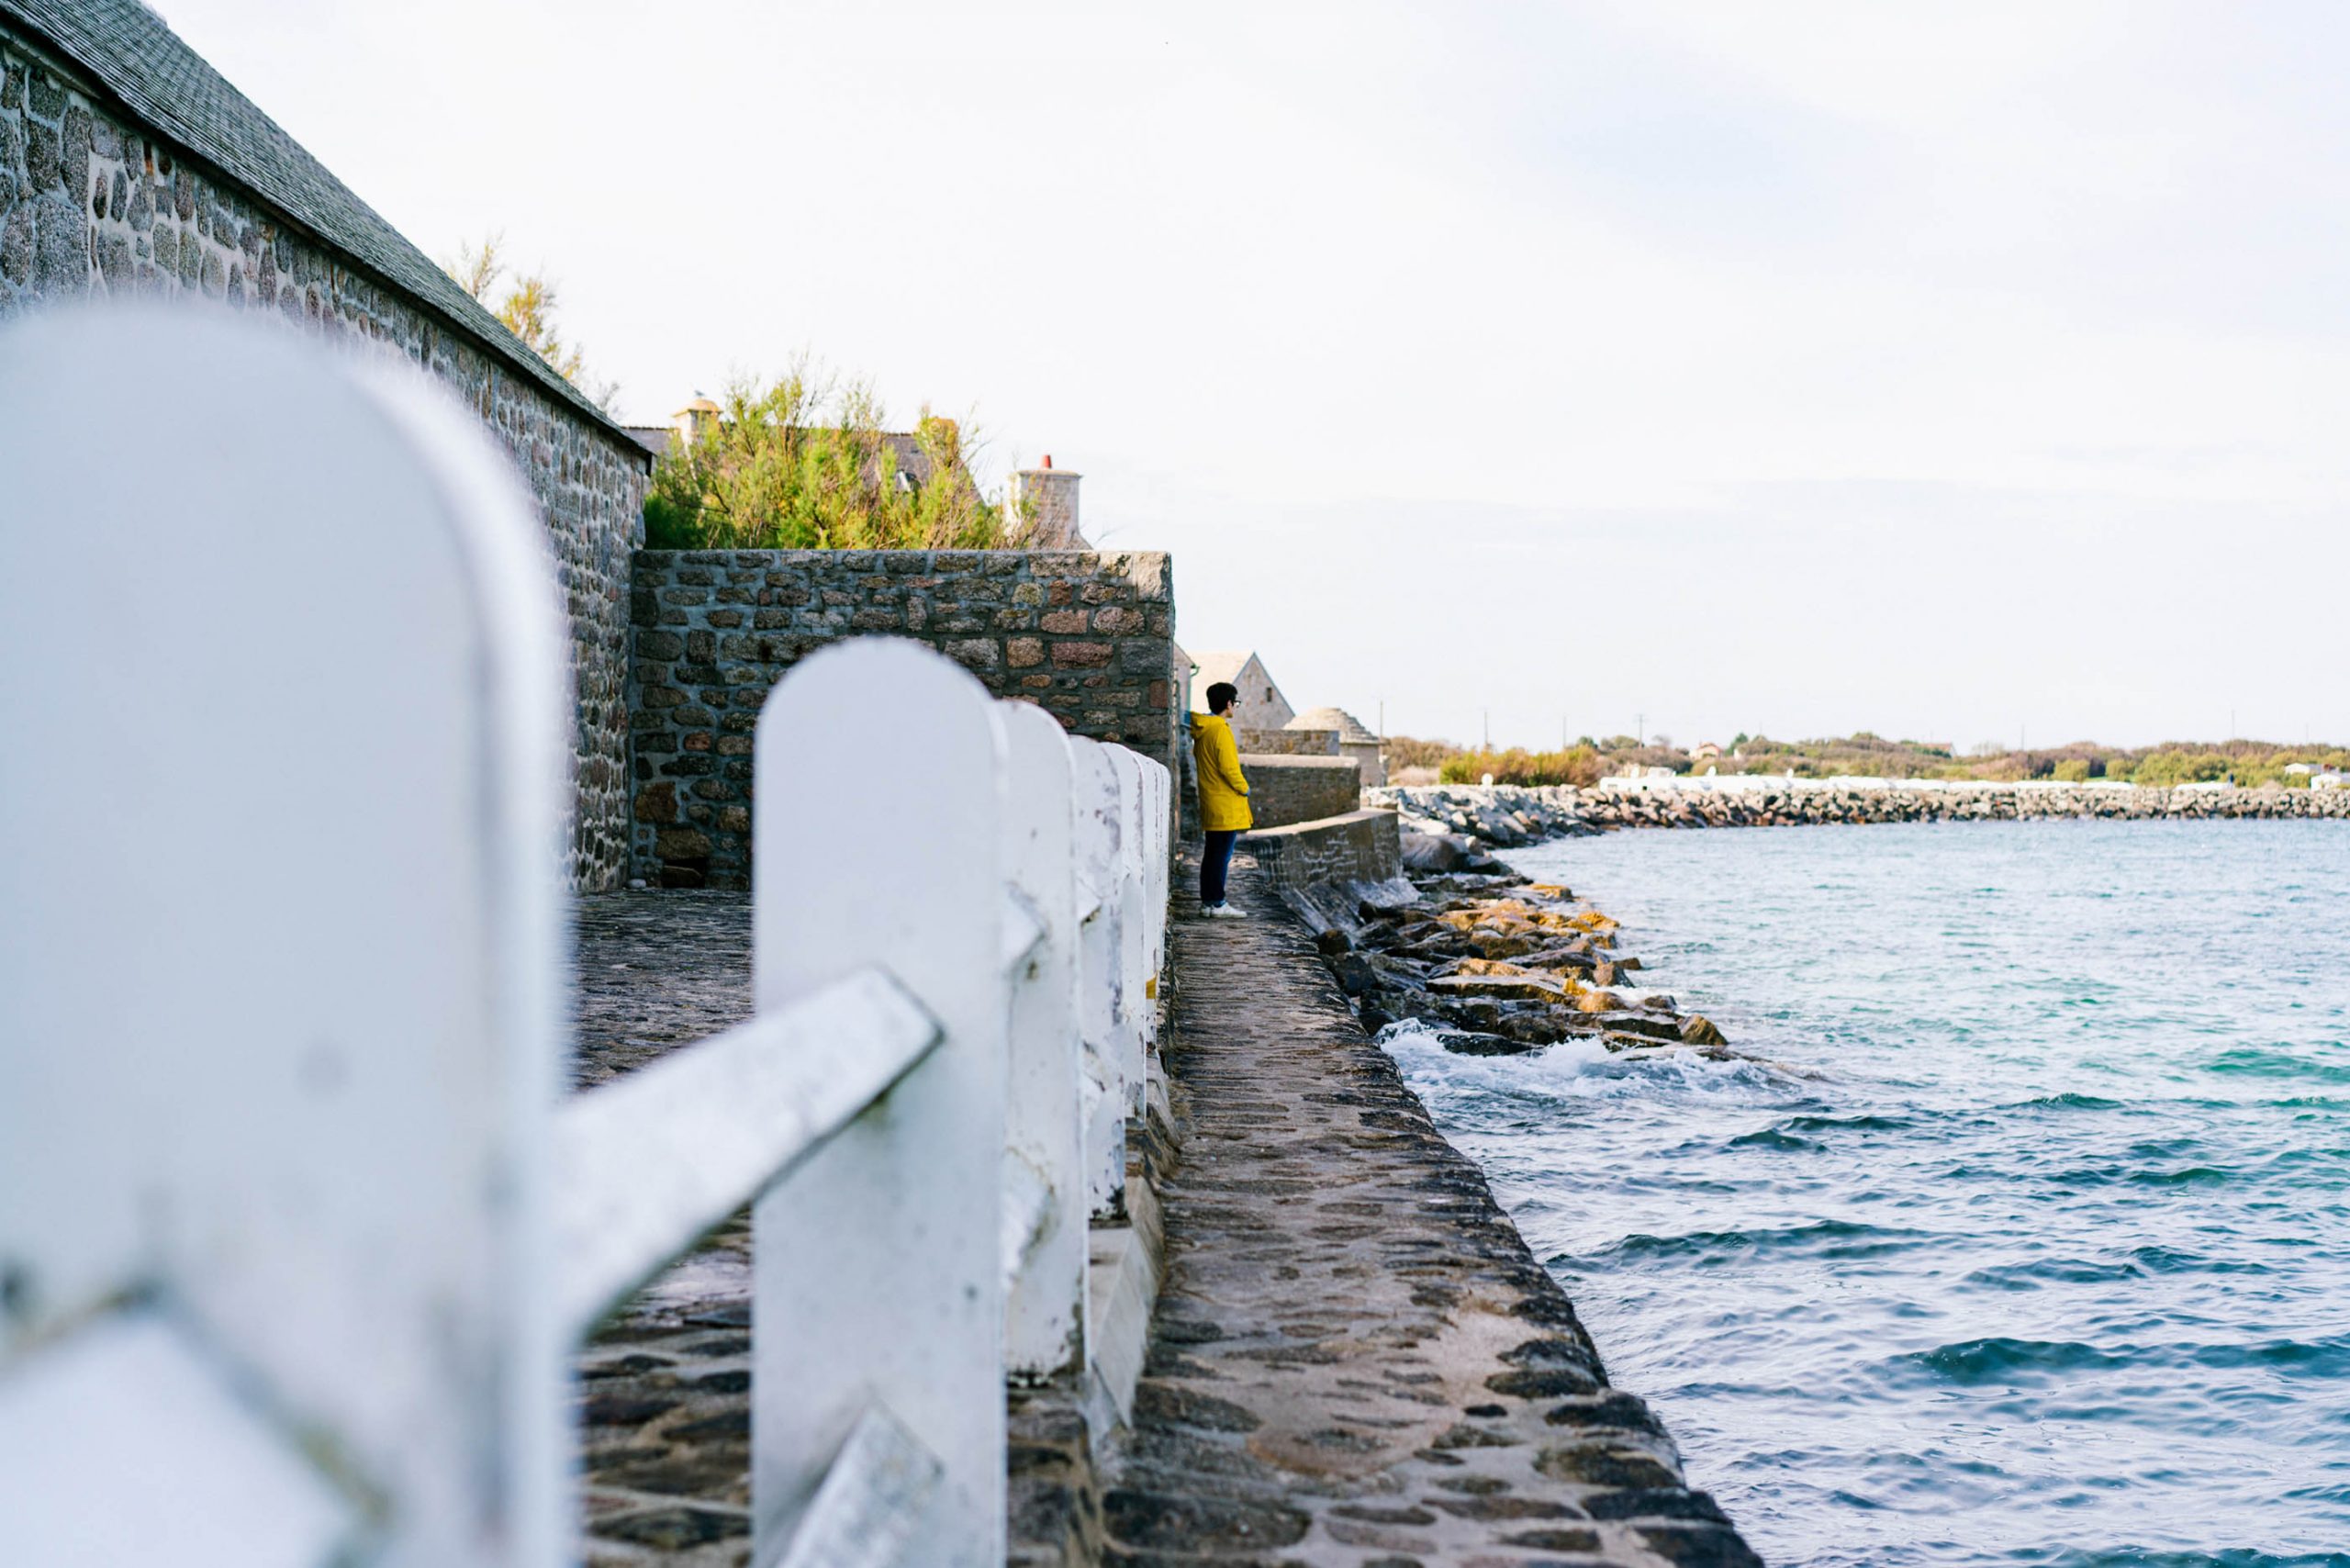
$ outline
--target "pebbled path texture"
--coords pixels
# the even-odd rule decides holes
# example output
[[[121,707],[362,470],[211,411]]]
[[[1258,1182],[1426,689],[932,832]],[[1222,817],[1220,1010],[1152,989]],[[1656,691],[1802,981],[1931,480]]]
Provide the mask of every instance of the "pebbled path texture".
[[[750,1225],[741,1214],[616,1312],[575,1357],[583,1517],[576,1555],[592,1568],[657,1562],[666,1568],[744,1568],[749,1558]],[[577,1052],[570,1069],[574,1091],[589,1089],[748,1017],[752,1011],[751,910],[745,893],[665,890],[587,895],[578,903],[576,1007]]]
[[[1444,1139],[1385,1054],[1364,1036],[1301,926],[1257,884],[1242,861],[1232,894],[1252,919],[1204,921],[1187,900],[1173,930],[1175,1024],[1167,1059],[1182,1157],[1162,1189],[1167,1271],[1133,1428],[1118,1441],[1102,1496],[1108,1562],[1144,1568],[1201,1563],[1387,1567],[1606,1563],[1657,1568],[1759,1568],[1760,1561],[1706,1494],[1686,1487],[1674,1445],[1641,1399],[1608,1385],[1599,1357],[1564,1294],[1531,1255],[1474,1165]]]
[[[745,1568],[750,1557],[751,1226],[742,1213],[622,1305],[575,1357],[582,1515],[575,1555],[590,1568]],[[570,1066],[573,1090],[586,1091],[750,1016],[753,998],[750,896],[728,891],[652,890],[588,895],[578,901],[575,997],[578,1052]],[[1099,1491],[1080,1392],[1069,1377],[1013,1391],[1008,1398],[1011,1559],[1027,1568],[1079,1568],[1100,1560]]]

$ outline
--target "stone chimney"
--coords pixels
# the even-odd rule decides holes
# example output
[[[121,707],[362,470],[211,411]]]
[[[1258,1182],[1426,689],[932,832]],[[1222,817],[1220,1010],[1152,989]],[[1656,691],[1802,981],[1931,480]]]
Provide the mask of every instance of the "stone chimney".
[[[1081,477],[1078,472],[1056,469],[1048,454],[1038,467],[1018,470],[1012,476],[1009,498],[1016,517],[1032,531],[1034,548],[1091,551],[1092,547],[1079,530],[1079,487]]]
[[[719,405],[697,390],[693,398],[672,415],[672,423],[678,445],[690,445],[698,440],[704,431],[717,425],[722,413]]]

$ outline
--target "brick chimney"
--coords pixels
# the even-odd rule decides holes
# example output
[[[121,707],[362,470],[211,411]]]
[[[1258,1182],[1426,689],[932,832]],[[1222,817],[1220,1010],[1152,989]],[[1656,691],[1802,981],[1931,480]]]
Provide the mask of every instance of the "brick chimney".
[[[1074,471],[1055,469],[1050,454],[1046,454],[1038,467],[1018,470],[1011,476],[1010,499],[1019,519],[1032,530],[1035,547],[1045,549],[1090,550],[1093,548],[1079,530],[1079,486],[1082,476]]]

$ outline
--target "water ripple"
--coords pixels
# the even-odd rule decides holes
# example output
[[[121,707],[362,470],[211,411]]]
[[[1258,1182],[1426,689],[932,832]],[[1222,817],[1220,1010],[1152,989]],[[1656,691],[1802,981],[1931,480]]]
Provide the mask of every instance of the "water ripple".
[[[1569,883],[1617,916],[1655,981],[1773,1063],[1623,1062],[1575,1045],[1521,1058],[1456,1058],[1408,1029],[1387,1045],[1446,1128],[1485,1169],[1536,1249],[1571,1285],[1616,1377],[1656,1401],[1690,1462],[1774,1565],[1887,1568],[2012,1563],[2072,1568],[2350,1568],[2350,829],[2333,823],[1960,823],[1606,836],[1513,854],[1522,869]]]

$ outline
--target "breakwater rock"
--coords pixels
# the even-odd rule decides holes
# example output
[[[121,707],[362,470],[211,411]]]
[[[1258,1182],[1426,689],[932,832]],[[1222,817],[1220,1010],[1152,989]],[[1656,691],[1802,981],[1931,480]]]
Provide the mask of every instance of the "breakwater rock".
[[[1916,780],[1714,778],[1595,787],[1432,786],[1384,787],[1363,791],[1363,804],[1399,812],[1407,862],[1424,870],[1453,869],[1483,846],[1508,846],[1566,834],[1625,827],[1720,827],[2067,817],[2122,819],[2195,818],[2328,818],[2350,821],[2350,790],[2151,789],[2111,784],[1986,783]],[[1450,852],[1437,846],[1444,839],[1459,841]]]
[[[1640,1057],[1686,1050],[1718,1058],[1733,1054],[1718,1029],[1700,1014],[1682,1013],[1671,995],[1639,984],[1639,959],[1617,951],[1617,923],[1557,884],[1537,883],[1507,872],[1492,876],[1449,873],[1413,879],[1421,896],[1408,903],[1360,906],[1359,922],[1322,931],[1316,940],[1339,988],[1353,1002],[1367,1030],[1411,1018],[1431,1025],[1445,1048],[1471,1055],[1522,1055],[1569,1040],[1594,1040],[1611,1052]]]

